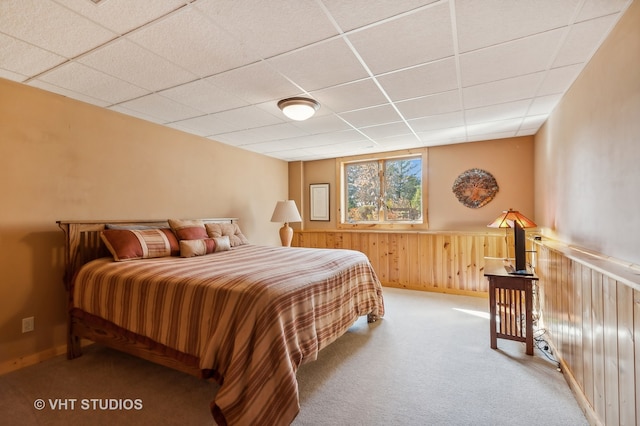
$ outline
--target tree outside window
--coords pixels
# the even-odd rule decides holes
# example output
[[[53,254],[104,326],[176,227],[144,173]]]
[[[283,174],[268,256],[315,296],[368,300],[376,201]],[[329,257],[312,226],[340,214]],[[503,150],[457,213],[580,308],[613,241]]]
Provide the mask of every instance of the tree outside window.
[[[343,221],[350,224],[367,223],[421,223],[423,218],[422,191],[423,180],[422,159],[421,155],[408,157],[381,159],[348,163],[343,163],[344,191],[343,205],[346,207]]]

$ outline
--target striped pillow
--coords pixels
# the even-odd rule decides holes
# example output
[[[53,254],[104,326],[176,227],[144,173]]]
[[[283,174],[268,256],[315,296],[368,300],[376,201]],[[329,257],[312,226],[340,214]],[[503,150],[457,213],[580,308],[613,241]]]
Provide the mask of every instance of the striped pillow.
[[[179,243],[172,231],[168,228],[160,229],[132,230],[108,229],[101,232],[101,238],[104,243],[112,255],[115,261],[121,261],[172,256],[178,255],[180,250]]]
[[[187,220],[169,219],[168,222],[171,228],[178,239],[179,240],[187,240],[204,239],[209,237],[205,228],[203,220]]]
[[[230,244],[229,237],[225,236],[226,237],[200,239],[196,240],[180,240],[180,257],[190,257],[206,255],[207,254],[230,250]]]

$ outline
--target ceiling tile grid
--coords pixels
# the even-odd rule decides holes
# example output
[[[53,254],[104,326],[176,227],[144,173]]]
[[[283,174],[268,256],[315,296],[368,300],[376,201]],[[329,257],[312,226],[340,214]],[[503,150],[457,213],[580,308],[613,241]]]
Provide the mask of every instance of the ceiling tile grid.
[[[535,134],[633,0],[414,0],[390,1],[372,0],[277,0],[271,3],[260,0],[103,0],[96,4],[90,0],[1,0],[0,5],[0,77],[111,110],[287,161],[300,161]],[[302,123],[287,120],[276,106],[279,99],[302,95],[316,99],[322,105],[314,117]]]

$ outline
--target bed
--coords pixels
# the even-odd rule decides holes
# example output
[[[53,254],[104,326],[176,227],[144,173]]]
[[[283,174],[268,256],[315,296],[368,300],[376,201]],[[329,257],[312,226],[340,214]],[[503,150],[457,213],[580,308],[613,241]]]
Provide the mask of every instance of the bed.
[[[65,234],[65,284],[68,294],[68,359],[81,356],[81,340],[87,339],[202,378],[215,380],[220,386],[210,406],[213,418],[219,425],[289,425],[300,410],[296,374],[299,365],[317,359],[318,352],[344,334],[361,315],[373,322],[384,315],[382,287],[365,255],[354,250],[271,247],[250,244],[242,234],[236,220],[230,217],[189,221],[165,221],[58,221]],[[138,239],[146,251],[124,252],[116,246],[123,237]]]

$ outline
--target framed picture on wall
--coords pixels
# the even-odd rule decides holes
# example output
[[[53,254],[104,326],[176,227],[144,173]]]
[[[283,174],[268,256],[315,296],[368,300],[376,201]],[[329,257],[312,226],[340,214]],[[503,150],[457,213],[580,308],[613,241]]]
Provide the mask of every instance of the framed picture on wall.
[[[329,198],[329,183],[321,183],[319,184],[310,184],[310,221],[330,221]]]

